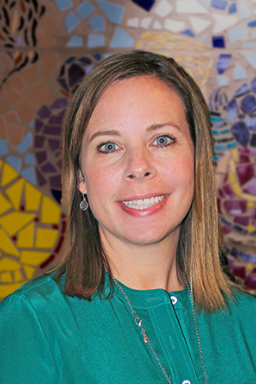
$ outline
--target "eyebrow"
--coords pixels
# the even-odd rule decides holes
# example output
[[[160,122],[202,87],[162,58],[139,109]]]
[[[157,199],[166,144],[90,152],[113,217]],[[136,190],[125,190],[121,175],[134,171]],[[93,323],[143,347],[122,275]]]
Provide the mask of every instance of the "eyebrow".
[[[121,136],[121,135],[120,131],[116,130],[109,130],[107,131],[99,131],[93,134],[90,139],[89,142],[91,142],[95,137],[109,135],[117,136]],[[172,122],[165,122],[167,123],[159,124],[153,124],[146,128],[146,131],[149,132],[154,130],[159,129],[166,126],[172,126],[180,130],[180,127],[176,124]]]

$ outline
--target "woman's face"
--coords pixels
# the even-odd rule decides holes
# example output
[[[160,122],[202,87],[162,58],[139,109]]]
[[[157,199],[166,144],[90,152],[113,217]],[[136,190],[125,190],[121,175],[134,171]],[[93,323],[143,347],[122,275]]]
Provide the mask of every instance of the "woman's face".
[[[194,188],[194,149],[184,111],[183,105],[180,97],[161,81],[155,78],[147,77],[138,77],[117,81],[108,88],[99,101],[93,113],[83,138],[81,153],[81,166],[85,181],[79,182],[78,187],[82,193],[87,193],[91,209],[99,224],[100,233],[110,242],[118,239],[125,242],[144,245],[160,242],[164,239],[178,238],[181,223],[189,209],[193,198]]]

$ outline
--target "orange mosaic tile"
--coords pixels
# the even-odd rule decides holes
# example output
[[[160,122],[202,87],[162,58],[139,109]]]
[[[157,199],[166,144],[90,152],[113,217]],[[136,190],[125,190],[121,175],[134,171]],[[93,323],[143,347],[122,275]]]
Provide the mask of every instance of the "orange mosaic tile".
[[[0,101],[0,114],[4,114],[5,113],[7,109],[5,104],[4,103]]]
[[[19,115],[18,115],[16,111],[12,111],[10,112],[9,112],[6,114],[7,120],[14,122],[15,122],[19,123],[20,121]]]
[[[48,16],[47,24],[48,28],[48,31],[53,35],[55,35],[57,30],[57,25],[54,19],[49,14]]]
[[[38,31],[37,33],[38,41],[38,46],[42,48],[47,48],[51,47],[51,42],[49,36],[43,32]]]
[[[7,129],[8,139],[14,142],[15,143],[20,143],[24,137],[26,129],[24,126],[17,124],[8,122],[7,127]]]
[[[21,92],[26,86],[26,84],[22,78],[16,73],[13,73],[8,80],[8,82],[16,91]]]
[[[32,84],[37,81],[39,77],[38,76],[38,68],[37,64],[33,64],[33,65],[26,67],[21,71],[21,75],[25,80],[28,84]]]
[[[26,101],[24,100],[16,104],[16,110],[17,110],[22,121],[26,125],[30,123],[30,122],[34,117],[36,112],[35,109]]]
[[[14,106],[18,101],[22,99],[22,96],[17,92],[13,90],[13,91],[10,92],[5,99],[6,100],[4,100],[7,105]]]
[[[5,99],[10,93],[11,92],[9,88],[5,83],[1,89],[0,95],[2,99]]]
[[[26,95],[31,102],[35,107],[39,109],[47,100],[48,94],[48,89],[46,83],[44,79],[43,79],[40,81],[26,92]]]
[[[43,63],[42,72],[42,76],[46,76],[56,67],[58,63],[58,59],[57,54],[53,51],[46,51],[44,52]]]

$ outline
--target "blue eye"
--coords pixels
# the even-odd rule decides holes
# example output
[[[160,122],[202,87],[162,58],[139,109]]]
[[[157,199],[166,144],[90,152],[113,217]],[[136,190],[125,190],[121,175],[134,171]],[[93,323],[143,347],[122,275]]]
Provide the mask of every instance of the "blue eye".
[[[117,149],[117,145],[115,143],[111,142],[106,142],[108,143],[103,143],[98,146],[98,150],[101,152],[108,153],[113,152]]]
[[[175,138],[171,137],[168,135],[162,135],[158,137],[157,137],[155,141],[155,144],[160,147],[165,147],[170,145],[175,142]]]

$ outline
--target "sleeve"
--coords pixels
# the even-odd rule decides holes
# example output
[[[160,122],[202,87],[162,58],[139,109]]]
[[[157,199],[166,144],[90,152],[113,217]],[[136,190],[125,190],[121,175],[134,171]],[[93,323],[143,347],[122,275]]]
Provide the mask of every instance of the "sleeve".
[[[58,368],[52,355],[49,343],[45,336],[39,320],[30,302],[22,295],[14,293],[3,301],[0,306],[0,384],[57,384],[61,382]]]

